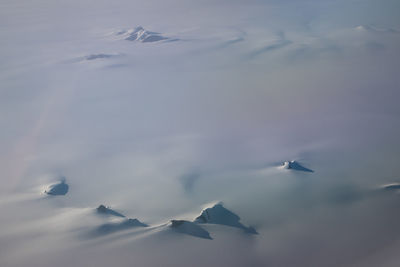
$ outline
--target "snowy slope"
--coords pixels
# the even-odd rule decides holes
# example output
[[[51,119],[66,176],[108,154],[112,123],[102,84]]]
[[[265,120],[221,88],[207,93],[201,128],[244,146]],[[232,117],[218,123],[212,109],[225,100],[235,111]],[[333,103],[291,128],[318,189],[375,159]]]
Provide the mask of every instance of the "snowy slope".
[[[5,0],[0,3],[0,238],[0,267],[95,266],[297,266],[397,266],[399,261],[400,233],[398,226],[400,135],[399,77],[400,61],[400,8],[395,0],[368,1],[224,0],[213,1],[149,0],[88,1]]]

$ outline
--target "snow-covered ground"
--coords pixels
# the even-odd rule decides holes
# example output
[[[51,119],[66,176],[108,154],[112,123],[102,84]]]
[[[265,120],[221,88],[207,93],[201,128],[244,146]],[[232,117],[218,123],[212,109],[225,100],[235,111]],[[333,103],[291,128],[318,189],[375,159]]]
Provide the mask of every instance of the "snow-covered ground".
[[[95,266],[297,266],[398,266],[400,261],[399,169],[400,153],[400,3],[396,0],[335,1],[327,0],[187,0],[132,0],[100,1],[1,0],[0,7],[0,267]]]

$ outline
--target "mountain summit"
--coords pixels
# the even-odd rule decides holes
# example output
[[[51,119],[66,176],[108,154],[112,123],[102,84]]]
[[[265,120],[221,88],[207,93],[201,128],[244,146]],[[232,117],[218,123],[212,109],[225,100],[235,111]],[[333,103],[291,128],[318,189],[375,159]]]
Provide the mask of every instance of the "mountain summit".
[[[299,171],[310,172],[314,172],[314,171],[310,169],[303,166],[296,161],[292,160],[293,161],[286,161],[280,166],[284,169],[290,169]]]
[[[212,207],[204,209],[200,215],[193,222],[203,224],[201,223],[217,224],[229,226],[239,228],[244,230],[245,232],[253,234],[257,234],[256,230],[252,227],[248,227],[244,225],[240,222],[240,217],[234,213],[227,209],[226,209],[220,202]]]
[[[162,36],[160,33],[148,31],[143,28],[142,26],[139,26],[133,29],[124,30],[117,32],[117,35],[121,36],[124,40],[132,41],[136,41],[144,43],[151,42],[157,42],[167,40],[172,40],[168,37]]]
[[[63,177],[59,183],[51,185],[49,187],[46,191],[45,189],[45,193],[49,195],[66,195],[69,189],[68,183],[67,185],[66,183],[66,179]]]

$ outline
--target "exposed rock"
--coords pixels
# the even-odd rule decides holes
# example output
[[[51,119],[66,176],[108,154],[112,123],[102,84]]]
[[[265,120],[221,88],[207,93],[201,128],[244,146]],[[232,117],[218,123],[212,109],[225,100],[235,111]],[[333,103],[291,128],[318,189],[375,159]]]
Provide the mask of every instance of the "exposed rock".
[[[145,43],[149,42],[170,41],[175,41],[178,39],[173,39],[164,36],[159,33],[145,30],[143,27],[140,26],[133,29],[125,30],[124,30],[117,32],[117,35],[122,37],[125,40],[132,41],[136,41]]]
[[[63,178],[60,183],[55,184],[48,186],[50,187],[46,190],[45,191],[46,194],[51,195],[66,195],[69,189],[68,183],[67,185],[66,182],[65,178]]]
[[[109,207],[103,206],[105,205],[100,205],[100,206],[96,208],[97,213],[102,214],[115,216],[120,217],[124,217],[126,216],[120,213],[115,211]]]
[[[400,184],[398,183],[391,183],[393,184],[388,184],[381,187],[385,190],[392,191],[400,191]]]
[[[210,208],[204,209],[201,214],[201,215],[197,217],[194,221],[196,223],[205,223],[225,225],[242,229],[246,232],[253,234],[257,234],[256,230],[252,227],[248,227],[240,223],[240,217],[234,213],[223,207],[223,205],[219,203]]]
[[[137,219],[124,219],[124,220],[120,222],[108,223],[98,226],[93,234],[101,235],[110,234],[116,232],[130,229],[140,227],[147,227],[148,225],[141,222]]]
[[[285,161],[282,165],[283,168],[286,169],[290,169],[299,171],[310,172],[314,172],[314,171],[303,166],[296,161],[292,160],[294,161]]]

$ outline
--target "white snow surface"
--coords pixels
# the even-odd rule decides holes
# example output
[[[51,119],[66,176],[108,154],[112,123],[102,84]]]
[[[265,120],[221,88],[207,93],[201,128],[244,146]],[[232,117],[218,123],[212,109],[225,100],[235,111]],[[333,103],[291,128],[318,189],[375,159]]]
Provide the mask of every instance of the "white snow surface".
[[[297,266],[397,266],[400,261],[399,169],[400,153],[400,89],[400,6],[397,0],[334,1],[326,0],[169,0],[61,1],[39,0],[2,0],[0,6],[0,267],[141,266],[219,266]],[[201,223],[194,220],[207,209],[209,217]],[[289,171],[280,167],[285,160]],[[104,213],[96,211],[100,204]],[[248,234],[254,228],[257,234]]]

